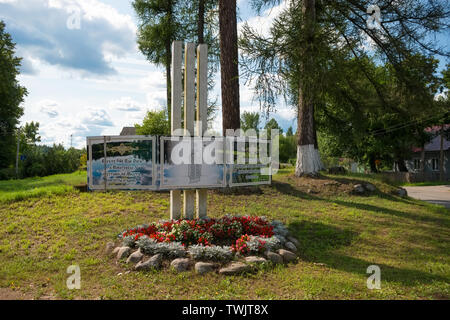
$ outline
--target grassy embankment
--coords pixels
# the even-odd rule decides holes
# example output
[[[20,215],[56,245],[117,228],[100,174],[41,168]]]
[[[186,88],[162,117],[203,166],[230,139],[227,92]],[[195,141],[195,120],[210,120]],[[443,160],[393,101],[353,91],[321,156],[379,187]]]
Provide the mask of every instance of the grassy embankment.
[[[0,182],[0,292],[11,292],[23,298],[102,299],[366,299],[450,299],[450,210],[420,201],[399,198],[391,194],[394,188],[374,178],[362,176],[324,176],[320,179],[296,178],[288,168],[275,177],[272,186],[262,187],[259,193],[226,194],[211,191],[208,197],[209,216],[217,217],[225,214],[260,215],[284,221],[301,242],[299,263],[267,269],[256,274],[236,277],[225,277],[214,274],[199,276],[190,271],[182,274],[167,272],[141,273],[137,272],[125,273],[128,268],[103,255],[104,246],[122,230],[143,223],[168,218],[169,193],[142,192],[79,193],[70,186],[85,181],[85,176],[77,173],[44,178]],[[67,267],[75,263],[81,267],[82,289],[73,291],[66,289]],[[381,290],[370,290],[366,288],[367,267],[374,264],[381,268]],[[356,196],[350,193],[353,183],[369,180],[378,188],[372,195]]]

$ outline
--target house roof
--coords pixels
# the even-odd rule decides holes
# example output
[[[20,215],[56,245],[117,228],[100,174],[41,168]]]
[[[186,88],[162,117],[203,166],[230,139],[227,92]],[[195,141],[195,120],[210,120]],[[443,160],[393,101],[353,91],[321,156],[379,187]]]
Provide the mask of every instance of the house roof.
[[[436,151],[440,151],[441,135],[440,137],[439,131],[441,130],[441,126],[431,126],[433,127],[426,128],[425,131],[429,133],[432,133],[437,134],[429,143],[425,144],[425,151],[428,152]],[[443,146],[443,150],[447,150],[450,149],[450,141],[448,140],[444,137]],[[422,148],[418,147],[414,147],[416,148],[413,148],[413,152],[421,152]],[[450,124],[446,124],[445,126],[444,124],[444,129],[446,129],[450,128]]]
[[[123,127],[123,128],[120,134],[121,136],[128,135],[136,135],[136,128],[134,127]]]
[[[442,136],[438,135],[431,140],[431,142],[425,145],[425,151],[440,151],[441,137]],[[450,141],[444,138],[443,145],[443,149],[446,150],[450,148]]]

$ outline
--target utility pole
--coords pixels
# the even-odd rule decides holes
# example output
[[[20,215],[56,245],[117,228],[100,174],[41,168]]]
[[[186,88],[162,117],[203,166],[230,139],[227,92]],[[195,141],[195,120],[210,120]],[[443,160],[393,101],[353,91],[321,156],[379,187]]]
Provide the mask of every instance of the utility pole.
[[[440,144],[440,158],[439,162],[440,170],[440,181],[444,181],[444,153],[443,149],[444,137],[444,125],[443,123],[441,127]]]
[[[20,142],[20,135],[18,135],[17,140],[17,145],[16,162],[16,179],[20,178],[19,177],[19,158]]]
[[[72,148],[73,134],[71,134],[70,137],[70,148]]]

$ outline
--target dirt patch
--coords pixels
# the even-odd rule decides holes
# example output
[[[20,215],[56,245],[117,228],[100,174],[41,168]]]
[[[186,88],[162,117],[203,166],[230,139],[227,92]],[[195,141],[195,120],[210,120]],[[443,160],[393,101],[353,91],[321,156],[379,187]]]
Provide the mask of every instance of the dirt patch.
[[[0,288],[0,300],[31,300],[32,298],[18,291],[8,288]]]
[[[321,194],[328,195],[340,193],[349,193],[352,191],[354,183],[353,181],[340,181],[328,178],[324,176],[312,177],[298,177],[294,175],[289,175],[280,179],[280,180],[294,186],[298,191],[303,192],[309,194]]]

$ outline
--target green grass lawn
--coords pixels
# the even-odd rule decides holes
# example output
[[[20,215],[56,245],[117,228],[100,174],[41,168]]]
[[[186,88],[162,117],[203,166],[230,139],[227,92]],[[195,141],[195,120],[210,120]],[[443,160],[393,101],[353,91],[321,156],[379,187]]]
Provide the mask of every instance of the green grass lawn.
[[[86,173],[80,171],[70,174],[62,174],[45,177],[30,178],[19,180],[12,180],[0,181],[0,203],[5,203],[23,200],[30,198],[33,198],[51,195],[60,195],[72,192],[73,190],[72,186],[77,184],[86,183]]]
[[[128,268],[103,255],[105,245],[124,229],[141,224],[168,218],[169,193],[140,192],[79,193],[70,186],[85,180],[85,176],[77,174],[56,176],[42,179],[0,182],[0,288],[18,293],[27,298],[84,299],[450,299],[450,210],[413,199],[403,199],[392,195],[393,187],[369,177],[335,176],[324,176],[320,179],[295,178],[287,168],[275,177],[272,185],[261,188],[261,192],[224,194],[219,192],[210,192],[208,198],[209,215],[215,217],[227,214],[262,215],[284,221],[301,243],[298,263],[260,271],[256,274],[232,277],[226,277],[213,274],[199,276],[190,271],[179,275],[169,271],[144,273],[136,272],[125,273]],[[81,267],[81,290],[66,289],[67,267],[75,263]],[[381,268],[381,290],[370,290],[366,288],[367,267],[374,264]],[[374,194],[366,196],[354,196],[349,193],[354,182],[368,180],[378,188]],[[40,189],[48,191],[28,198],[29,193]],[[53,192],[63,187],[64,193]]]

